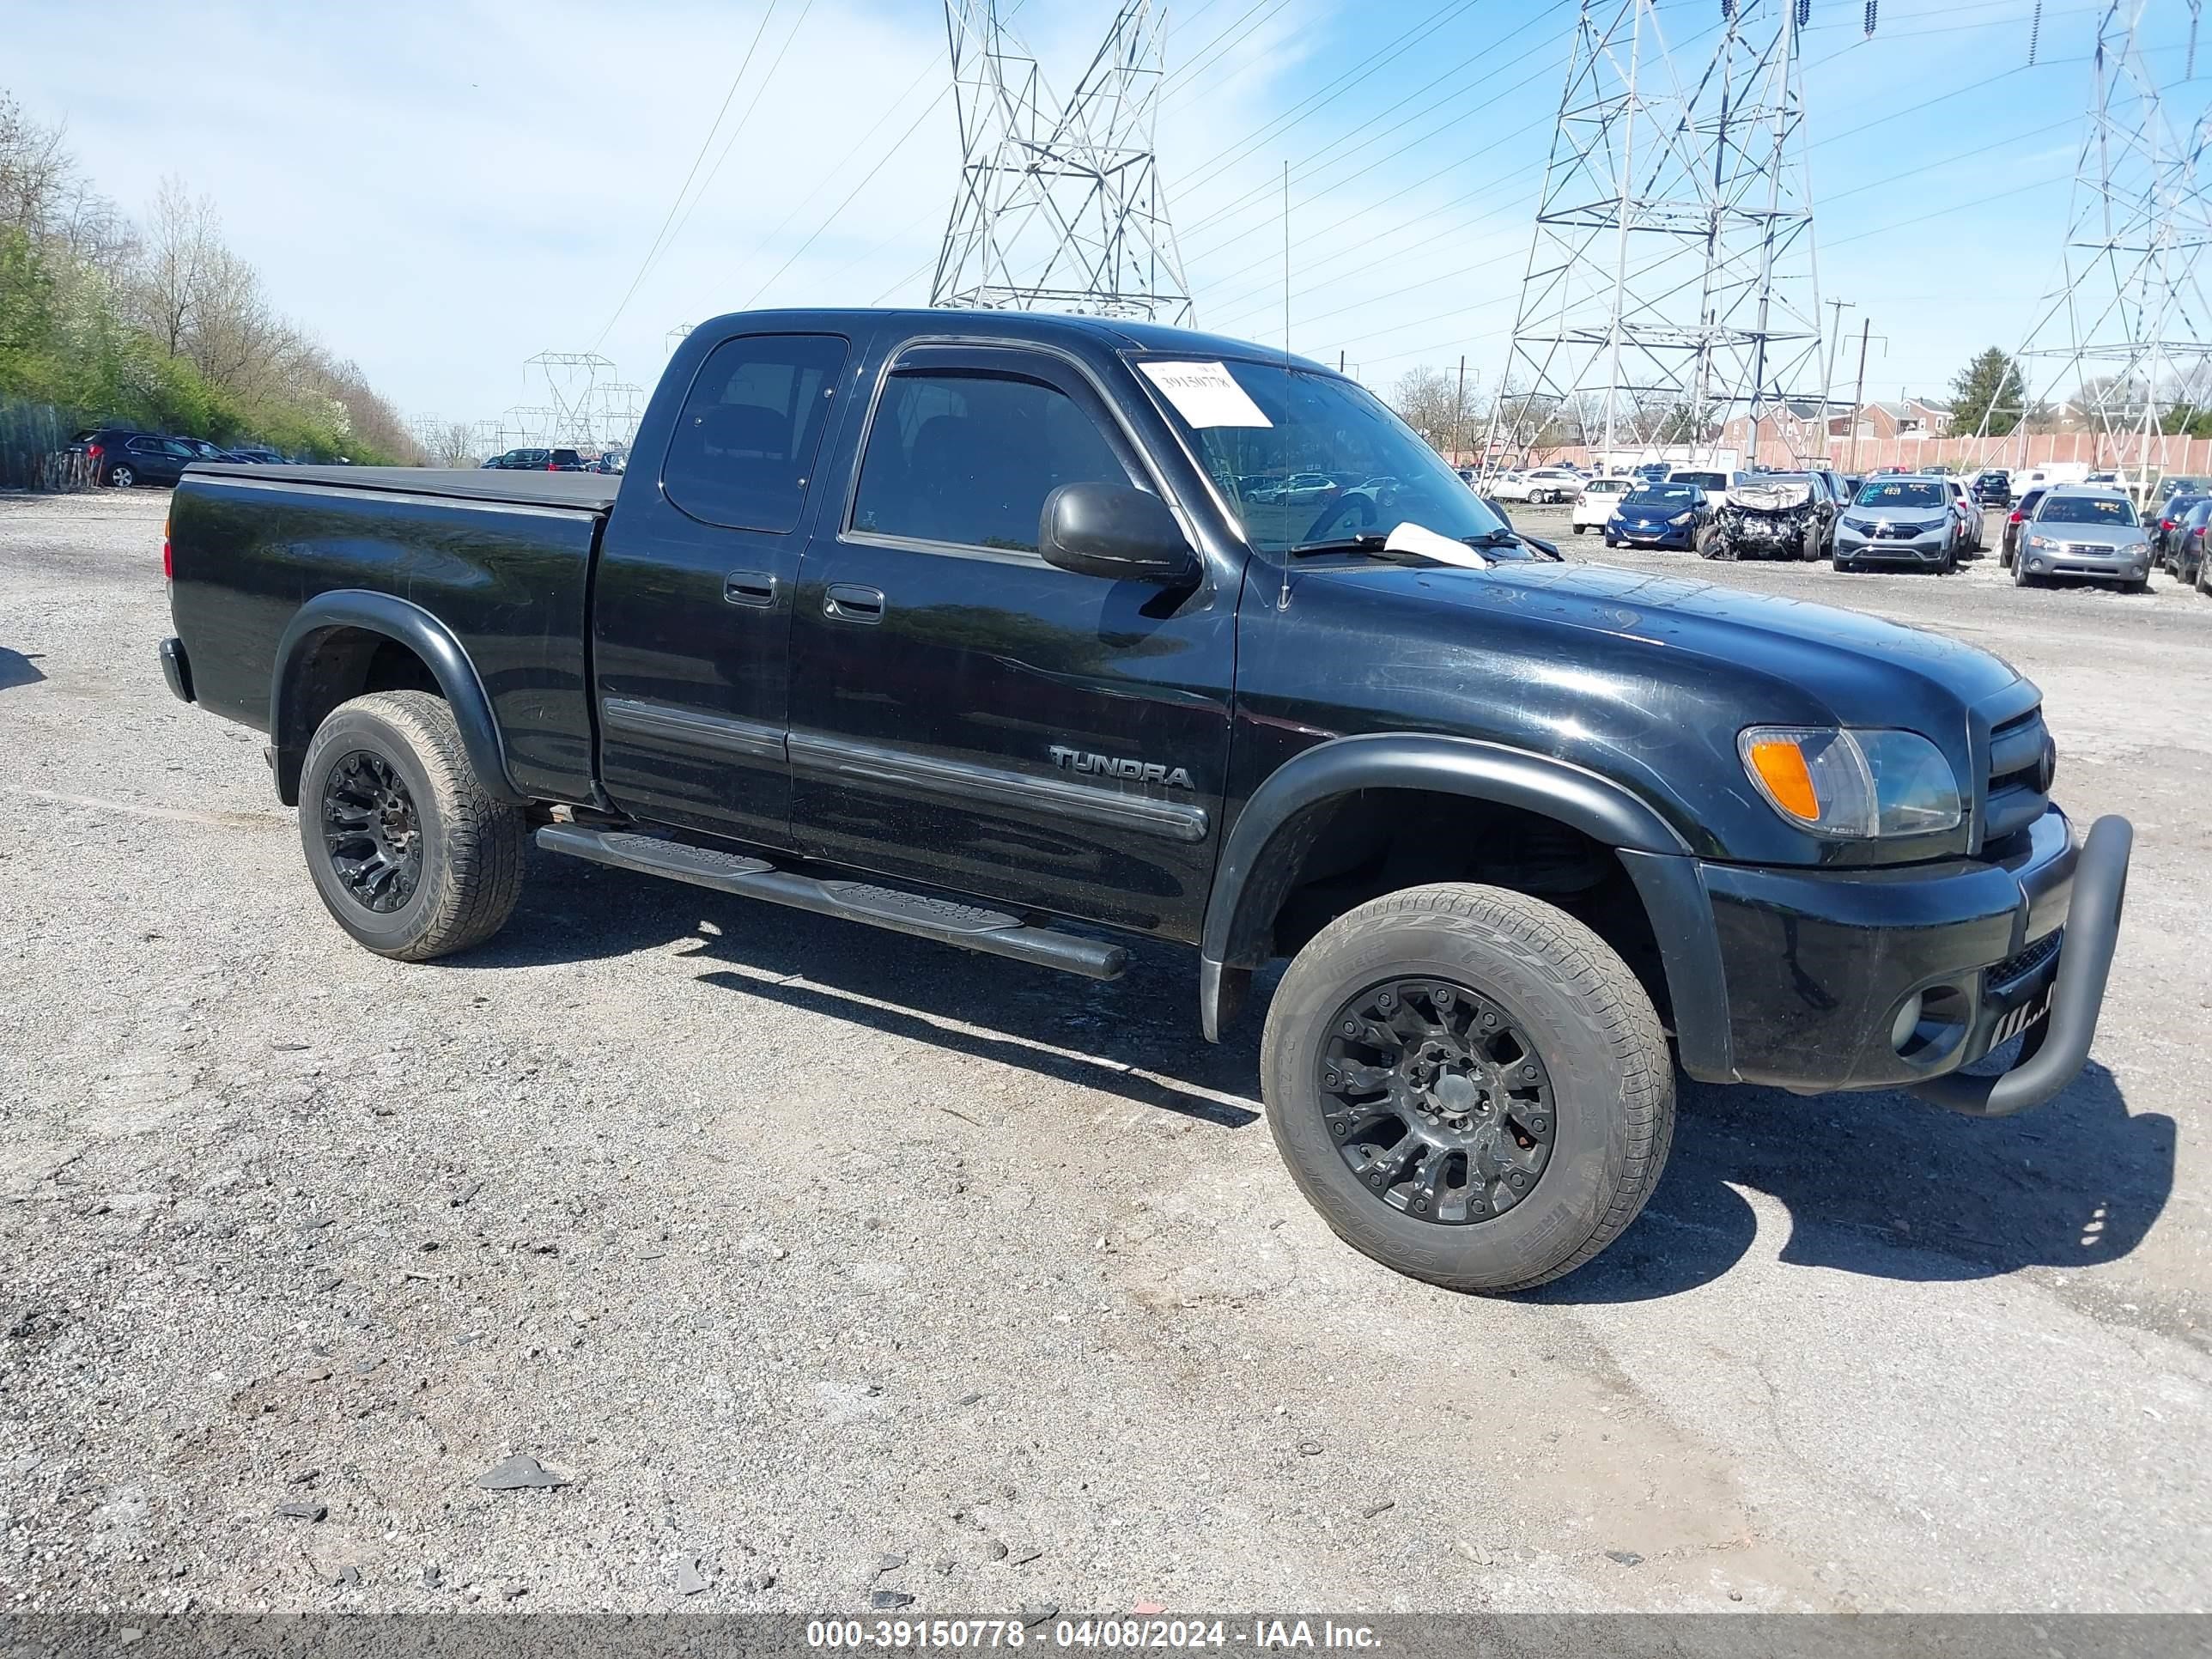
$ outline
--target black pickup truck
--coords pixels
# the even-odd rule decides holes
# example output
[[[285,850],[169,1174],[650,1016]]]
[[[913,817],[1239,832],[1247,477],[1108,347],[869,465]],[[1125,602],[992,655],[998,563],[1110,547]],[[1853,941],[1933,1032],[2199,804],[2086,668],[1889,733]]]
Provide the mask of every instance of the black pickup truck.
[[[2056,762],[2035,687],[1982,650],[1844,611],[1561,560],[1512,528],[1367,391],[1322,366],[1233,340],[1115,320],[1009,313],[820,311],[727,315],[690,333],[654,393],[625,475],[193,466],[175,495],[166,555],[176,634],[160,651],[176,694],[257,728],[329,912],[368,949],[417,962],[485,941],[515,906],[527,846],[1103,979],[1122,972],[1130,936],[1194,947],[1201,1027],[1217,1038],[1270,961],[1289,957],[1266,1015],[1260,1079],[1272,1132],[1299,1186],[1345,1240],[1400,1271],[1470,1291],[1527,1288],[1587,1261],[1634,1218],[1661,1174],[1673,1127],[1675,1073],[1811,1091],[1904,1088],[1954,1110],[1996,1115],[2048,1099],[2079,1071],[2092,1040],[2118,931],[2132,832],[2108,817],[2081,841],[2049,797]],[[1960,1071],[2019,1036],[2009,1070]]]

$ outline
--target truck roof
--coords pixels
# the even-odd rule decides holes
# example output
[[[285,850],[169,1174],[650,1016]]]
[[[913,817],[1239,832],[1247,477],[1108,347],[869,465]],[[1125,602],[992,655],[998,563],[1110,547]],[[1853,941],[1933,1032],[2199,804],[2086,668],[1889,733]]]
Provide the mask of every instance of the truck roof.
[[[1284,352],[1282,347],[1132,319],[1005,310],[964,310],[917,307],[780,309],[725,313],[699,325],[692,332],[705,335],[720,332],[735,323],[755,328],[764,324],[792,328],[852,326],[857,322],[896,321],[917,331],[1061,345],[1085,344],[1117,352],[1127,350],[1167,352],[1211,357],[1235,357],[1290,362],[1299,368],[1336,374],[1333,367]]]

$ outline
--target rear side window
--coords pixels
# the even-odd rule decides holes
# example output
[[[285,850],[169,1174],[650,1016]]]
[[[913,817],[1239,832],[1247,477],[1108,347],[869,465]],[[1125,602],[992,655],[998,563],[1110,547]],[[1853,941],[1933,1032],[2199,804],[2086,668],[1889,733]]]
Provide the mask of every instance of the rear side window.
[[[1017,552],[1034,552],[1044,499],[1060,484],[1080,482],[1131,483],[1130,478],[1101,431],[1070,397],[1041,382],[1000,374],[945,372],[894,374],[884,388],[871,428],[855,501],[853,530],[860,532]]]
[[[744,336],[719,344],[702,364],[678,416],[662,471],[663,486],[671,501],[692,517],[722,526],[785,533],[797,526],[848,343],[842,337],[823,335]]]

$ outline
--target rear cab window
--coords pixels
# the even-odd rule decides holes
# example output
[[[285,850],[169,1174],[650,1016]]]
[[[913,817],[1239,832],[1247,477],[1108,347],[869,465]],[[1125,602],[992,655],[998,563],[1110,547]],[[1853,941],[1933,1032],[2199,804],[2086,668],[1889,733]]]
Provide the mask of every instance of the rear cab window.
[[[799,522],[849,342],[842,336],[819,334],[745,335],[721,342],[702,363],[678,414],[662,467],[661,484],[670,501],[690,517],[720,526],[787,535]]]

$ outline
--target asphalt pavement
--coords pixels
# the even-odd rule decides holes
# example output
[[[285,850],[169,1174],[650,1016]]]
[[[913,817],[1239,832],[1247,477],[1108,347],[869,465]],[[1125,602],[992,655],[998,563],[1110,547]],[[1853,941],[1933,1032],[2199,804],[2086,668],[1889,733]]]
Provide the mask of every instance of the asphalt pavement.
[[[1103,986],[575,862],[538,859],[515,921],[479,953],[408,967],[355,948],[317,903],[252,733],[173,702],[159,677],[161,491],[0,500],[0,1608],[1226,1609],[2203,1609],[2212,1599],[2204,1028],[2212,1008],[2212,603],[2160,578],[2150,594],[2014,590],[1986,559],[1947,578],[1611,555],[1657,579],[1711,580],[1886,614],[1996,650],[2042,684],[2069,811],[2130,814],[2139,832],[2127,922],[2094,1063],[2056,1103],[2013,1121],[1975,1122],[1890,1095],[1812,1097],[1686,1085],[1672,1164],[1644,1216],[1591,1267],[1530,1297],[1477,1300],[1399,1279],[1343,1247],[1297,1196],[1256,1114],[1256,1009],[1216,1048],[1198,1037],[1193,961],[1147,947],[1127,979]]]

